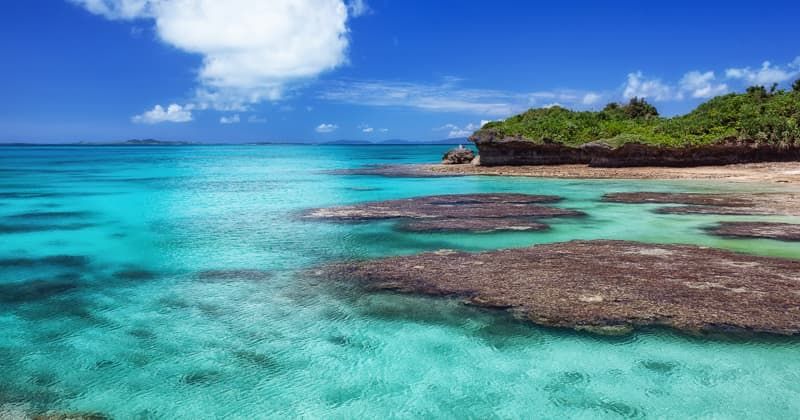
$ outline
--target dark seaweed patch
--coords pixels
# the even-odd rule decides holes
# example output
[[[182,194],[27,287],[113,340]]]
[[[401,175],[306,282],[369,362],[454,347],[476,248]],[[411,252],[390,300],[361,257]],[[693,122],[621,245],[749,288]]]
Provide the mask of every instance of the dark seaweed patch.
[[[89,263],[89,258],[84,256],[62,255],[58,255],[39,258],[20,258],[0,259],[0,268],[34,267],[47,266],[52,266],[72,268],[81,268],[86,267]]]
[[[136,338],[146,340],[150,340],[156,338],[156,334],[151,330],[144,328],[135,328],[128,331],[128,334]]]
[[[7,219],[37,220],[60,219],[70,218],[75,219],[83,219],[95,216],[92,212],[82,211],[45,211],[43,212],[28,212],[7,216]]]
[[[639,365],[644,368],[653,372],[665,375],[671,374],[678,366],[678,364],[673,362],[666,361],[650,360],[644,360],[639,362]]]
[[[181,377],[181,382],[188,385],[206,385],[217,381],[221,375],[220,372],[211,370],[205,370],[203,371],[197,371],[186,374]]]
[[[0,303],[17,303],[37,301],[45,299],[66,293],[78,287],[80,276],[73,274],[63,274],[50,279],[39,279],[18,283],[0,285]]]
[[[156,278],[156,273],[148,270],[140,269],[129,269],[118,271],[113,274],[114,277],[121,280],[150,280]]]
[[[275,370],[279,368],[279,364],[276,359],[266,354],[245,350],[235,351],[233,354],[236,358],[242,362],[262,368],[270,370]]]
[[[0,234],[28,233],[48,231],[65,231],[80,230],[97,226],[97,224],[89,223],[70,223],[66,224],[0,224]]]

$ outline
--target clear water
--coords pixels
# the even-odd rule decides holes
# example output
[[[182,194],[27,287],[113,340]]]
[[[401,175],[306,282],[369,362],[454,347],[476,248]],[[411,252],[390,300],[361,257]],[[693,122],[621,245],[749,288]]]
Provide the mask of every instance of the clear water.
[[[600,203],[598,199],[604,192],[644,190],[706,191],[732,188],[708,183],[557,180],[485,177],[423,179],[328,175],[321,171],[377,163],[427,162],[435,160],[446,147],[210,146],[202,147],[0,147],[0,419],[45,411],[97,411],[119,418],[578,418],[616,417],[793,418],[800,412],[800,341],[791,339],[703,340],[659,330],[613,339],[538,327],[514,321],[505,314],[465,307],[456,301],[387,294],[365,294],[345,284],[317,284],[303,276],[304,268],[343,258],[397,255],[449,247],[473,251],[577,239],[608,238],[701,244],[757,254],[800,258],[798,244],[765,240],[726,240],[705,235],[700,228],[716,221],[747,219],[743,217],[658,215],[649,206]],[[304,208],[431,194],[501,191],[562,195],[563,206],[588,211],[588,218],[554,221],[552,231],[487,234],[412,234],[395,232],[390,222],[353,225],[299,221],[295,214]],[[210,280],[199,275],[203,270],[260,269],[269,274],[241,280]],[[43,259],[61,254],[84,258]]]

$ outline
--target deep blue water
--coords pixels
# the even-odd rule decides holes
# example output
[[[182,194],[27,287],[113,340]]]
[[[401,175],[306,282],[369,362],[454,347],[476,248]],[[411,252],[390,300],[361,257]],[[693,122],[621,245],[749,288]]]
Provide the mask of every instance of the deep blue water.
[[[704,235],[702,228],[719,220],[743,220],[747,217],[661,215],[651,212],[652,206],[599,203],[602,193],[635,190],[694,191],[765,188],[688,182],[561,180],[488,177],[420,178],[332,175],[324,171],[381,163],[433,162],[448,146],[275,146],[123,147],[0,147],[0,419],[50,411],[93,411],[119,418],[578,418],[615,417],[794,418],[800,411],[800,341],[789,339],[709,340],[687,337],[668,331],[644,331],[622,338],[605,338],[519,323],[504,313],[467,308],[454,300],[365,293],[346,284],[318,284],[302,273],[317,264],[348,258],[378,257],[449,248],[473,251],[577,239],[608,238],[667,243],[694,243],[756,254],[800,258],[798,244],[765,240],[729,240]],[[587,218],[555,220],[551,231],[484,234],[418,234],[395,232],[392,222],[346,224],[303,221],[296,214],[307,208],[422,195],[503,191],[565,196],[559,205],[588,212]]]

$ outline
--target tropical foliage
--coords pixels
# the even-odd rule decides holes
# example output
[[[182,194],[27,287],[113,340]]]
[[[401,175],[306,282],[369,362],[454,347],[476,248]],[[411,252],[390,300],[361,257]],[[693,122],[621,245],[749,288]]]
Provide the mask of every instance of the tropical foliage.
[[[575,146],[594,141],[601,141],[613,146],[634,142],[657,145],[674,146],[699,145],[709,144],[725,140],[740,140],[770,143],[800,144],[800,80],[794,83],[792,91],[779,90],[774,85],[769,90],[761,86],[749,87],[745,93],[733,93],[713,98],[687,114],[670,118],[660,117],[656,108],[643,99],[633,98],[626,104],[610,103],[600,112],[584,111],[573,111],[557,106],[546,108],[532,109],[503,121],[489,123],[483,126],[482,131],[490,131],[500,136],[520,136],[535,143],[549,141]]]

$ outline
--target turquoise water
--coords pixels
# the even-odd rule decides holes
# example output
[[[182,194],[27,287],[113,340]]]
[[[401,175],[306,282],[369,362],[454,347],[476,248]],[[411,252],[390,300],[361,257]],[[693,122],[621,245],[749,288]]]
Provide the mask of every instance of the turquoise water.
[[[318,284],[303,276],[303,269],[332,260],[406,254],[449,247],[473,251],[577,239],[607,238],[700,244],[765,255],[800,258],[800,246],[783,241],[718,239],[704,234],[701,228],[720,220],[749,220],[745,217],[659,215],[650,211],[653,206],[600,203],[602,193],[618,191],[710,191],[735,187],[687,182],[599,181],[474,177],[424,179],[329,175],[323,171],[379,163],[430,162],[447,147],[249,146],[190,147],[0,147],[0,419],[45,411],[97,411],[119,418],[581,418],[614,417],[794,418],[800,410],[800,340],[775,338],[701,340],[658,329],[613,339],[537,327],[516,321],[501,313],[465,307],[456,301],[387,294],[365,294],[345,284]],[[486,234],[415,234],[395,232],[390,221],[354,225],[300,221],[296,213],[306,208],[421,195],[500,191],[562,195],[562,206],[587,211],[588,218],[555,220],[551,231]]]

